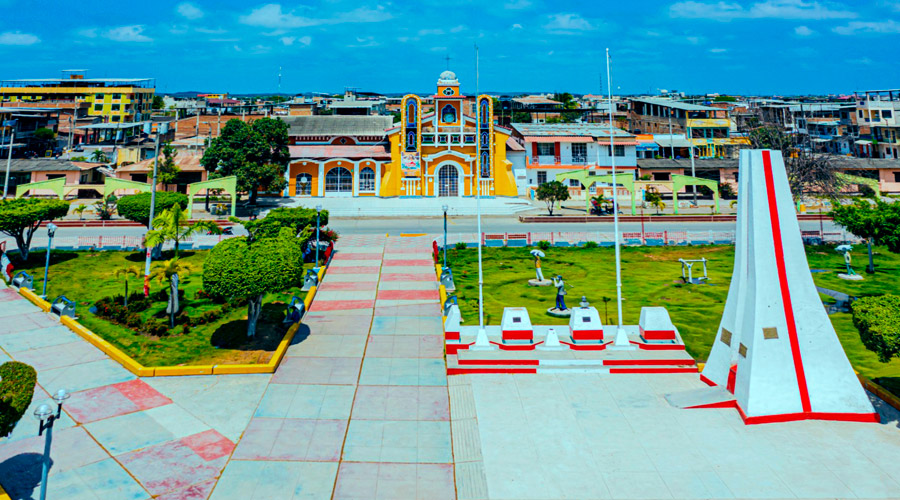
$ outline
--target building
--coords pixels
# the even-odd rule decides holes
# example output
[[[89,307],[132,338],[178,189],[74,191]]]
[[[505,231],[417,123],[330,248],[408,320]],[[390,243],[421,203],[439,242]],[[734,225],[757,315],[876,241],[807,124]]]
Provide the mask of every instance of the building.
[[[386,104],[385,100],[378,98],[360,98],[353,90],[346,90],[342,100],[335,99],[328,105],[328,109],[332,110],[335,115],[382,115],[386,114]]]
[[[85,78],[84,71],[73,71],[68,73],[68,78],[58,79],[36,79],[4,80],[0,81],[0,105],[36,104],[43,107],[58,107],[62,105],[69,105],[85,111],[87,117],[98,117],[103,123],[115,123],[138,122],[148,119],[152,111],[155,84],[153,79],[129,78]]]
[[[693,145],[694,153],[698,158],[732,158],[737,156],[737,152],[740,148],[749,144],[747,137],[732,135],[733,124],[726,109],[659,98],[634,98],[629,100],[629,118],[632,132],[640,134],[684,134]],[[668,148],[663,147],[660,151],[667,152]]]
[[[556,180],[556,174],[579,169],[602,170],[610,171],[614,158],[617,172],[624,171],[633,174],[637,167],[637,151],[638,141],[635,136],[621,129],[613,128],[613,139],[611,148],[609,124],[576,123],[574,124],[513,124],[514,138],[524,145],[526,156],[527,185],[531,189],[550,181]],[[581,195],[581,185],[576,179],[570,179],[569,185],[572,196]]]
[[[60,108],[36,108],[0,107],[0,124],[6,124],[0,127],[0,160],[5,160],[9,153],[8,148],[12,146],[12,157],[20,157],[28,155],[43,156],[51,156],[57,149],[58,139],[47,141],[35,137],[35,132],[39,129],[46,128],[57,134],[60,120]]]
[[[467,114],[457,78],[452,71],[444,71],[437,83],[437,94],[432,96],[436,112],[426,113],[423,108],[423,99],[414,95],[404,95],[401,107],[401,122],[394,127],[392,116],[308,116],[288,117],[291,161],[286,175],[288,182],[287,193],[291,196],[322,196],[443,197],[474,196],[478,190],[485,196],[516,196],[517,191],[511,163],[506,157],[507,143],[512,131],[495,125],[492,118],[492,98],[478,95],[478,114]]]
[[[208,180],[208,172],[200,163],[203,154],[179,151],[173,159],[180,170],[175,181],[171,184],[158,186],[158,189],[163,189],[185,193],[189,184]],[[152,181],[154,163],[155,159],[151,158],[132,164],[120,167],[115,171],[116,177],[137,182],[148,183]],[[162,152],[159,161],[163,160]]]
[[[860,140],[856,140],[856,154],[861,157],[878,158],[900,158],[900,103],[900,89],[867,91],[864,98],[860,98],[857,103],[856,118],[861,128],[865,125],[869,128],[871,134],[868,138],[860,135]]]
[[[65,178],[65,185],[71,187],[71,194],[79,198],[88,197],[99,197],[95,185],[102,185],[104,176],[99,172],[100,164],[43,158],[36,159],[13,159],[10,164],[9,196],[14,197],[16,193],[16,189],[19,185],[61,178]],[[55,196],[55,192],[51,189],[36,188],[28,193],[33,196]],[[78,189],[77,185],[85,185],[87,189]]]

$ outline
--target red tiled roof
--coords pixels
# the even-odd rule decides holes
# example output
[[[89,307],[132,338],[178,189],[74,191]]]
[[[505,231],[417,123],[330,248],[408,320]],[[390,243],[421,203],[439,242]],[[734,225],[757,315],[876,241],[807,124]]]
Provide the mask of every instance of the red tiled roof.
[[[506,142],[506,146],[509,151],[525,151],[525,147],[512,137],[509,137]]]
[[[179,167],[181,171],[203,171],[206,169],[200,164],[201,154],[183,152],[179,152],[174,159],[175,162]],[[116,172],[152,172],[154,160],[151,158],[129,165],[117,168]]]
[[[594,138],[590,136],[526,136],[525,139],[526,143],[533,143],[537,142],[544,143],[551,142],[549,143],[557,142],[580,143],[589,143],[594,142]]]
[[[292,159],[306,158],[313,159],[327,159],[336,158],[359,159],[379,159],[390,160],[391,156],[384,146],[378,145],[297,145],[288,147]]]

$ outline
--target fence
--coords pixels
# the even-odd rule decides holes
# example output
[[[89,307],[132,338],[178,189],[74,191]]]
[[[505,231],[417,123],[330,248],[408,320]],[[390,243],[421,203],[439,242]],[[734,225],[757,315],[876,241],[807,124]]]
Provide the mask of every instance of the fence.
[[[598,231],[583,231],[579,232],[537,232],[515,233],[481,233],[481,244],[486,247],[520,247],[536,245],[539,241],[546,241],[557,247],[581,246],[590,241],[595,242],[600,246],[614,246],[614,233]],[[620,243],[627,246],[659,246],[718,245],[735,244],[735,231],[693,231],[621,232]],[[805,244],[842,243],[857,243],[862,241],[851,234],[842,232],[802,231],[801,236]],[[478,233],[448,233],[448,245],[453,246],[461,242],[471,247],[477,246]],[[439,236],[436,241],[440,243],[443,238]]]
[[[84,250],[88,249],[107,250],[135,250],[143,248],[143,236],[78,236],[76,237],[58,237],[53,239],[53,249],[64,250]],[[179,242],[179,248],[184,250],[191,249],[210,249],[222,240],[233,237],[235,235],[196,235],[188,239]],[[31,248],[40,250],[46,246],[46,238],[40,241],[36,238]],[[7,247],[11,250],[16,247],[14,240],[7,239]],[[174,242],[168,242],[163,246],[163,250],[168,250],[174,248]]]

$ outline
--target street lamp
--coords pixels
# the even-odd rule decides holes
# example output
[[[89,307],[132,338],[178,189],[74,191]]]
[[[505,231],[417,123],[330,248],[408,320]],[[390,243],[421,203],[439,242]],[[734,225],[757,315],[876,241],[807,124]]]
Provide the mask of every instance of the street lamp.
[[[9,140],[5,175],[4,186],[2,198],[5,200],[7,196],[8,192],[10,173],[11,159],[15,138],[15,129],[17,120],[7,120],[2,123],[3,128],[10,127],[11,131],[10,142]]]
[[[443,257],[443,268],[446,269],[447,267],[447,221],[448,205],[442,205],[443,215],[444,240]]]
[[[40,422],[39,431],[39,437],[46,430],[44,453],[42,459],[42,470],[40,500],[45,500],[50,462],[50,452],[52,440],[52,429],[55,421],[61,417],[63,402],[71,396],[65,389],[60,389],[53,397],[58,406],[55,416],[50,405],[44,404],[40,405],[33,413],[34,417]]]
[[[48,273],[50,261],[50,256],[52,244],[52,238],[54,237],[57,226],[51,222],[47,225],[48,235],[48,242],[46,254],[45,271],[43,286],[43,291],[42,298],[47,298],[47,291]]]
[[[151,190],[151,199],[148,224],[147,228],[148,232],[151,230],[155,213],[155,205],[158,165],[160,140],[160,134],[164,135],[168,133],[168,122],[161,122],[157,124],[155,146],[155,151]],[[151,264],[151,247],[146,247],[144,283],[144,295],[149,297],[150,270]],[[148,122],[144,124],[143,132],[149,136],[152,131],[152,123]]]
[[[318,271],[319,267],[319,249],[320,227],[320,213],[322,209],[322,205],[317,205],[316,208],[317,213],[316,226],[316,231],[315,254],[315,270]]]

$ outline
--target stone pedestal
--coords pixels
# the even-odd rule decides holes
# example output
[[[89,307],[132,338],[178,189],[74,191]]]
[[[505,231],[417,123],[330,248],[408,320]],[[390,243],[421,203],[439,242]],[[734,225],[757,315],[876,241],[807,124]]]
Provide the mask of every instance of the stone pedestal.
[[[571,309],[561,310],[555,307],[554,307],[547,310],[547,314],[554,317],[567,318],[571,317]]]
[[[528,285],[537,287],[550,286],[552,285],[552,281],[544,279],[544,280],[531,279],[528,281]]]

